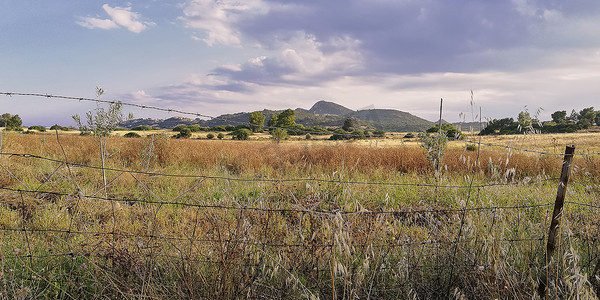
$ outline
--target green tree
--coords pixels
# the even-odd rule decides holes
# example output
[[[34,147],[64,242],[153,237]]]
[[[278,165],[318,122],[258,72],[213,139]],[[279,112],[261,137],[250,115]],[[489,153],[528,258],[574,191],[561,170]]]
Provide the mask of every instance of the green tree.
[[[551,115],[553,122],[555,122],[557,124],[562,124],[566,123],[566,119],[567,113],[566,111],[557,111],[552,114]]]
[[[519,113],[517,121],[519,128],[520,131],[524,131],[526,132],[530,130],[528,129],[532,129],[532,119],[528,111],[523,111]]]
[[[268,124],[269,127],[273,127],[288,128],[294,127],[296,125],[295,120],[295,113],[292,109],[287,109],[282,112],[278,114],[273,115],[269,121]]]
[[[192,130],[188,127],[184,127],[180,129],[178,134],[174,136],[176,137],[174,138],[190,138],[192,135]]]
[[[0,127],[7,127],[8,120],[11,118],[11,114],[7,113],[5,113],[0,116]]]
[[[600,111],[597,111],[596,114],[595,122],[597,126],[600,126]]]
[[[262,127],[264,126],[265,116],[265,115],[258,111],[257,111],[250,114],[250,123],[252,128],[251,128],[253,132],[258,132],[262,131]]]
[[[463,139],[464,137],[463,135],[453,124],[449,123],[443,123],[441,133],[447,137],[448,138],[454,140],[459,139]],[[432,127],[426,130],[427,133],[438,133],[440,132],[439,128],[439,124],[437,124]]]
[[[252,131],[246,128],[239,128],[241,129],[237,129],[232,132],[232,138],[236,140],[248,140],[250,136],[251,134],[252,136]]]
[[[98,106],[94,112],[88,111],[86,115],[86,124],[83,123],[79,115],[73,115],[72,117],[82,134],[92,134],[99,143],[101,158],[105,196],[107,196],[106,187],[106,181],[105,160],[108,153],[106,153],[106,147],[111,133],[117,128],[119,124],[126,120],[134,118],[131,113],[126,119],[123,115],[121,102],[113,102],[109,104],[108,109]],[[104,93],[103,89],[99,87],[96,87],[97,100]]]
[[[12,115],[8,113],[5,113],[0,116],[0,127],[6,127],[6,130],[22,130],[22,120],[19,115]]]
[[[596,117],[596,112],[593,107],[587,107],[589,108],[585,108],[579,112],[579,118],[577,123],[578,125],[581,129],[586,129],[592,126],[595,121]]]
[[[351,118],[346,118],[342,127],[343,130],[348,131],[352,131],[352,130],[355,125],[354,126],[354,122]]]
[[[278,143],[283,140],[287,139],[288,138],[288,134],[287,130],[279,128],[275,128],[271,133],[273,140],[274,140]]]
[[[428,160],[430,164],[437,174],[439,174],[441,170],[441,162],[443,158],[445,151],[447,147],[448,139],[446,135],[442,133],[437,132],[430,135],[425,133],[420,134],[419,139],[421,143],[421,147],[425,150]]]

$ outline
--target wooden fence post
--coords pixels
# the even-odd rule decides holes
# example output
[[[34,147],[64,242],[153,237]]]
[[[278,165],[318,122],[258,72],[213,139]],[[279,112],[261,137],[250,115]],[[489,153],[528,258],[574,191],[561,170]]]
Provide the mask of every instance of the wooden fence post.
[[[560,180],[559,184],[548,236],[545,261],[546,265],[546,271],[542,273],[539,283],[538,292],[541,298],[546,298],[547,292],[547,285],[549,278],[548,274],[551,270],[551,265],[556,245],[556,239],[560,222],[560,219],[562,215],[567,186],[569,178],[569,174],[571,163],[575,149],[575,145],[566,146],[563,162]]]

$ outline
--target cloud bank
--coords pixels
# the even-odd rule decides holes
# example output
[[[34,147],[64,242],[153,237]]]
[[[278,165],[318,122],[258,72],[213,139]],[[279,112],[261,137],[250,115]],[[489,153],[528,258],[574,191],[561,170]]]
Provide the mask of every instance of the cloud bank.
[[[190,80],[152,91],[158,98],[173,99],[180,97],[188,103],[223,103],[234,103],[252,109],[264,104],[274,108],[299,106],[308,107],[318,99],[329,99],[354,108],[370,105],[400,109],[435,118],[423,101],[430,99],[433,104],[441,97],[449,98],[449,112],[458,112],[461,108],[452,105],[453,101],[468,104],[469,91],[474,89],[480,101],[486,101],[488,109],[506,115],[509,109],[518,110],[525,100],[535,103],[553,105],[569,98],[576,88],[581,95],[597,94],[600,89],[588,83],[600,77],[600,2],[593,0],[551,1],[521,0],[506,1],[382,0],[367,1],[357,0],[304,1],[294,2],[282,0],[192,0],[183,4],[179,21],[192,32],[195,38],[210,47],[229,47],[262,51],[265,55],[236,58],[205,73],[189,74]]]

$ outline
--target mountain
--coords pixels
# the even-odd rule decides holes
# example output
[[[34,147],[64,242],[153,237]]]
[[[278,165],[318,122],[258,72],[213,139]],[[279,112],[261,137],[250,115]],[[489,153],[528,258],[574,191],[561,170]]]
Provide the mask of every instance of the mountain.
[[[360,110],[349,115],[358,119],[365,121],[373,126],[373,127],[387,131],[423,131],[433,126],[433,122],[431,122],[406,112],[389,109],[370,109],[366,110]]]
[[[332,102],[324,101],[319,101],[313,105],[308,111],[309,113],[317,115],[324,115],[343,116],[351,114],[354,111],[341,105]]]
[[[338,104],[326,101],[318,101],[308,110],[300,108],[295,109],[296,119],[296,123],[304,125],[306,127],[318,126],[327,127],[341,127],[347,118],[352,118],[359,126],[372,127],[392,132],[423,131],[434,125],[434,123],[413,115],[407,112],[389,109],[370,109],[355,111]],[[153,127],[164,128],[173,128],[179,125],[186,125],[197,124],[204,127],[211,127],[225,125],[241,125],[249,123],[250,112],[239,112],[241,113],[225,114],[209,120],[174,117],[165,120],[143,119],[135,119],[126,122],[120,125],[127,128],[144,125]],[[266,109],[260,112],[266,116],[266,122],[274,115],[282,111],[268,110]]]

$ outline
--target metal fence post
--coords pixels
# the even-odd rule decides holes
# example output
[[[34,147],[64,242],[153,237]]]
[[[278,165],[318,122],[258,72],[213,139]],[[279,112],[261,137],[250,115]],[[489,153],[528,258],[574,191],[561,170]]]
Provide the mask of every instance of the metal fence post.
[[[547,294],[547,285],[549,278],[548,274],[550,271],[553,257],[556,245],[556,239],[560,223],[560,219],[562,215],[567,186],[569,178],[569,174],[571,163],[575,149],[575,145],[570,145],[566,147],[563,162],[560,180],[559,184],[552,217],[548,235],[546,254],[545,260],[546,266],[545,265],[546,271],[542,273],[539,283],[538,292],[541,298],[545,298]]]

